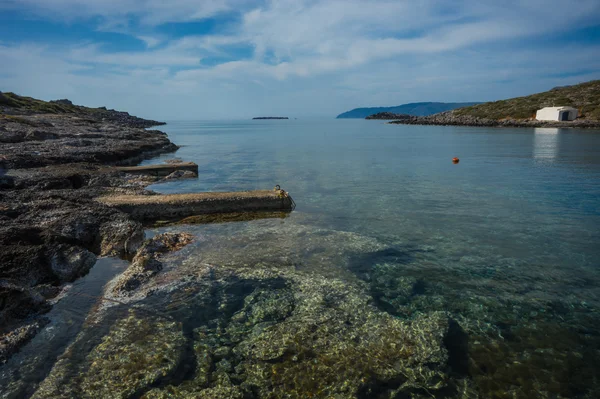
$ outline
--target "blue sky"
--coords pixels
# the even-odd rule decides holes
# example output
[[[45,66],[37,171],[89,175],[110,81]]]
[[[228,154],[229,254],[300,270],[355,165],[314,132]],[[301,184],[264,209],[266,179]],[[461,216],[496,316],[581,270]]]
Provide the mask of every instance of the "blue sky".
[[[457,0],[451,1],[359,0],[262,0],[0,0],[0,90],[46,99],[67,98],[79,104],[122,109],[141,116],[165,119],[199,119],[244,118],[258,115],[331,116],[359,106],[381,106],[423,101],[485,101],[519,96],[594,79],[600,79],[600,0],[579,0],[575,3],[553,0]]]

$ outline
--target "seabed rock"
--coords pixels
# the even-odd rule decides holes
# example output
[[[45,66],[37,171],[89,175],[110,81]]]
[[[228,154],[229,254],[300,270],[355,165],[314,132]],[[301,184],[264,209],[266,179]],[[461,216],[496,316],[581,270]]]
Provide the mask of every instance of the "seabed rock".
[[[193,241],[193,235],[186,233],[164,233],[156,236],[144,243],[134,257],[131,264],[125,272],[118,277],[111,289],[113,295],[120,295],[136,289],[155,275],[162,270],[162,264],[159,259],[161,254],[179,250]]]
[[[194,178],[198,177],[196,173],[189,171],[178,170],[170,174],[163,179],[166,180],[181,179],[188,178]]]
[[[81,336],[58,362],[33,396],[34,399],[51,398],[129,398],[146,390],[151,386],[172,376],[182,358],[185,342],[180,323],[160,318],[150,317],[146,314],[141,315],[132,309],[127,316],[117,322],[95,347],[78,364],[71,361],[78,356],[74,353],[76,345],[83,345],[85,337]]]

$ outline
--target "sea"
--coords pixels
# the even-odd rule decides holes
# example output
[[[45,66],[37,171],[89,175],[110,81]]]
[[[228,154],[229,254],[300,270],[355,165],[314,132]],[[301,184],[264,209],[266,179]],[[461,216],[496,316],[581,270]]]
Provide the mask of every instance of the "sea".
[[[452,321],[455,343],[445,342],[449,355],[444,370],[444,389],[407,383],[386,381],[376,371],[378,381],[353,393],[337,391],[331,379],[323,382],[329,389],[311,391],[312,397],[598,398],[600,395],[600,130],[537,128],[504,128],[392,125],[379,120],[296,119],[282,120],[171,121],[160,127],[180,149],[142,162],[147,165],[177,158],[199,164],[198,178],[159,183],[148,188],[162,194],[270,189],[278,185],[292,196],[297,207],[289,215],[264,215],[248,221],[148,226],[147,237],[164,232],[189,232],[196,239],[172,261],[193,274],[194,268],[211,267],[279,273],[285,287],[329,284],[333,280],[341,293],[360,292],[360,312],[404,324],[435,313]],[[0,367],[0,381],[6,384],[3,397],[30,396],[86,330],[99,330],[89,318],[99,308],[92,295],[101,296],[103,284],[127,266],[122,260],[101,259],[89,275],[76,284],[74,292],[94,294],[83,299],[68,295],[50,312],[52,334],[42,333],[7,364]],[[159,301],[141,299],[135,306],[147,305],[180,322],[190,337],[219,335],[227,332],[199,315],[207,309],[189,296],[179,296],[175,310]],[[208,342],[215,354],[231,350],[234,355],[216,355],[205,389],[215,389],[224,374],[235,388],[250,368],[238,340]],[[245,301],[232,310],[223,304],[211,310],[217,320],[221,309],[234,315],[270,288],[255,281],[238,293]],[[302,397],[302,390],[293,384],[307,370],[295,368],[295,377],[281,383],[289,396],[266,395],[265,387],[253,388],[255,397]],[[176,379],[154,383],[153,387],[180,386],[201,368],[192,355],[186,362],[196,364]],[[284,316],[278,316],[268,320],[271,329],[284,324]],[[349,306],[352,297],[333,297],[339,306]],[[360,357],[376,356],[365,348]],[[258,340],[256,328],[246,335]],[[127,397],[142,397],[139,389]],[[283,293],[274,303],[285,303]]]

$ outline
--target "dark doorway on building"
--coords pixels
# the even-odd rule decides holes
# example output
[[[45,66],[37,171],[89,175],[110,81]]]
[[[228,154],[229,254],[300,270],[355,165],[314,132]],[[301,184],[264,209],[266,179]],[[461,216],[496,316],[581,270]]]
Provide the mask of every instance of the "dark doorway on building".
[[[569,116],[570,112],[569,111],[566,111],[562,112],[560,120],[563,121],[569,121]]]

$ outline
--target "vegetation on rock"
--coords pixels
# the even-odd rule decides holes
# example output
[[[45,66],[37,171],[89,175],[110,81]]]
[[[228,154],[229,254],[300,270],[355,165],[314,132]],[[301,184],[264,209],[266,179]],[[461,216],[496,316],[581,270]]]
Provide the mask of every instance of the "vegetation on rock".
[[[461,116],[468,116],[495,120],[506,119],[522,119],[535,118],[536,111],[544,107],[561,106],[570,106],[579,109],[579,118],[593,120],[600,120],[600,80],[597,80],[570,86],[557,87],[549,91],[526,96],[480,104],[458,109],[452,112],[456,115]]]
[[[164,125],[166,123],[152,120],[147,120],[130,115],[126,112],[112,110],[108,110],[104,107],[97,108],[93,108],[75,105],[69,100],[65,99],[47,102],[42,100],[22,96],[9,92],[4,93],[0,92],[0,115],[20,115],[43,114],[69,114],[76,115],[80,117],[85,116],[93,120],[101,120],[124,123],[131,127],[148,127],[160,125]]]

